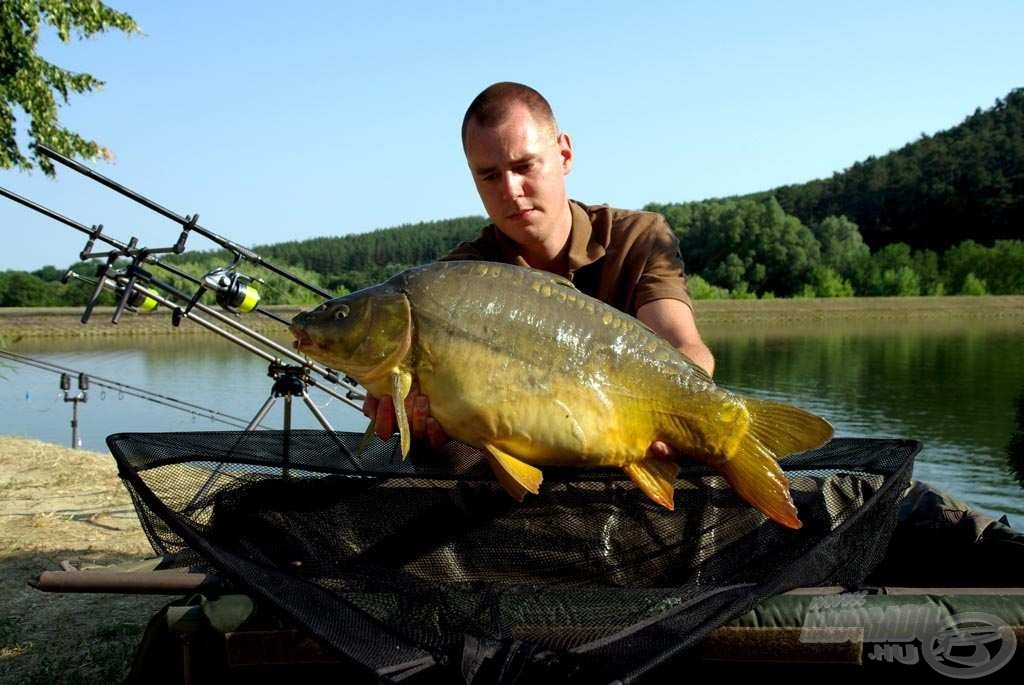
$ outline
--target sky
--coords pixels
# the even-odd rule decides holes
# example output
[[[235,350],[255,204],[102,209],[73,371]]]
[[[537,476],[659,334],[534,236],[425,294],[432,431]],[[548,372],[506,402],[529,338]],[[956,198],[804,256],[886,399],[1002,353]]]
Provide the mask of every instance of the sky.
[[[408,223],[484,214],[462,154],[458,131],[466,106],[485,86],[503,79],[527,83],[546,95],[577,154],[568,182],[569,196],[587,203],[639,209],[648,202],[682,202],[758,191],[829,176],[871,155],[880,156],[922,136],[947,129],[1024,84],[1024,4],[1018,1],[954,2],[599,2],[302,2],[155,2],[107,0],[139,21],[144,35],[130,37],[114,32],[62,45],[48,29],[39,43],[43,56],[63,67],[93,74],[107,83],[101,92],[73,97],[60,111],[61,123],[113,150],[116,161],[87,164],[180,215],[198,213],[200,225],[245,246],[356,233]],[[0,185],[86,225],[103,224],[110,236],[152,247],[174,243],[176,224],[60,166],[55,180],[38,171],[0,170]],[[0,269],[33,269],[76,262],[85,236],[0,197]],[[195,235],[188,249],[211,249],[215,245]]]

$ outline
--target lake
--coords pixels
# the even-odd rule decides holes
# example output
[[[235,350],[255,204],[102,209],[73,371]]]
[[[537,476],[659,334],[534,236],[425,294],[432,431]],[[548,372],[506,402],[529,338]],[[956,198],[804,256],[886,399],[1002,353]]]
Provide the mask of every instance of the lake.
[[[716,380],[721,386],[752,396],[794,403],[831,420],[839,436],[912,438],[924,444],[913,474],[992,514],[1007,514],[1016,526],[1024,525],[1024,491],[1009,473],[1005,451],[1015,425],[1014,400],[1024,389],[1024,326],[1017,320],[998,319],[902,321],[898,320],[788,324],[703,324],[704,335],[717,360]],[[193,334],[99,340],[27,339],[9,346],[10,351],[211,408],[248,422],[268,398],[271,385],[264,361],[217,337]],[[0,432],[69,445],[71,406],[63,401],[56,374],[0,360]],[[220,430],[228,427],[205,416],[186,413],[93,385],[78,414],[83,448],[106,452],[105,437],[114,432]],[[362,431],[367,423],[360,413],[314,389],[311,393],[336,430]],[[293,403],[293,427],[319,427],[304,405]],[[279,400],[262,425],[281,428],[283,400]]]

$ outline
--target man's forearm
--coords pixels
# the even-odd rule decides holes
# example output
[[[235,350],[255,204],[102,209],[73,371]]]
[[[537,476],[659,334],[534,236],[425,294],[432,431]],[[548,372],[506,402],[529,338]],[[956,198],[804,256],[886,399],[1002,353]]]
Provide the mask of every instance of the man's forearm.
[[[703,342],[680,345],[677,349],[697,365],[701,367],[709,376],[713,376],[715,368],[715,360],[709,348]]]

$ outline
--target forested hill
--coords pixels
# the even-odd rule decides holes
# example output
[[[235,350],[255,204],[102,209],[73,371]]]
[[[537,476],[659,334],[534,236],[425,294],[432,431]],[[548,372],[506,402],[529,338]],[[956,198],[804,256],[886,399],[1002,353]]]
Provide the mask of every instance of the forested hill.
[[[777,188],[757,195],[774,195],[784,210],[810,227],[829,216],[846,216],[858,226],[865,242],[873,249],[901,241],[916,249],[944,250],[967,239],[990,245],[996,239],[1021,239],[1024,235],[1024,88],[1015,89],[988,110],[978,109],[962,123],[948,130],[918,140],[881,157],[870,157],[827,179]]]
[[[369,233],[336,237],[325,237],[254,247],[257,253],[273,261],[300,266],[327,277],[326,286],[334,290],[344,287],[353,290],[384,280],[401,269],[433,261],[462,241],[476,237],[487,220],[479,215],[411,224],[376,230]]]
[[[981,294],[1024,294],[1024,89],[1016,89],[986,111],[978,110],[957,127],[918,140],[879,158],[870,157],[827,179],[719,200],[648,205],[644,208],[663,213],[679,237],[694,297],[722,297]],[[474,237],[488,221],[479,215],[386,228],[363,234],[310,239],[255,247],[256,253],[339,295],[383,281],[398,271],[436,259],[461,241]],[[16,271],[0,272],[0,306],[48,306],[85,303],[92,289],[79,283],[60,284],[61,271],[50,265],[31,273]],[[246,267],[253,276],[265,279],[265,302],[308,304],[317,296],[277,275]],[[231,262],[230,254],[200,251],[166,258],[197,277]],[[82,274],[94,275],[96,264],[73,265]]]

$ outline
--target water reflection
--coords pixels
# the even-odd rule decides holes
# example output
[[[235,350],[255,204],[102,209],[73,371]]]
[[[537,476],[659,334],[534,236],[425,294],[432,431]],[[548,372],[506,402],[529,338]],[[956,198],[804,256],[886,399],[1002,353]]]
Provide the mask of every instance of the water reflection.
[[[706,336],[717,358],[716,380],[728,388],[756,396],[796,403],[831,420],[839,435],[913,438],[925,444],[915,466],[915,476],[944,488],[990,512],[1024,516],[1024,493],[1011,476],[1004,451],[1014,429],[1014,400],[1024,381],[1024,328],[1018,322],[997,321],[991,322],[896,322],[892,325],[864,324],[792,327],[742,334],[735,325],[710,329]]]

